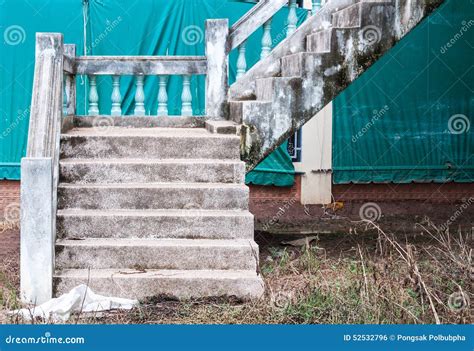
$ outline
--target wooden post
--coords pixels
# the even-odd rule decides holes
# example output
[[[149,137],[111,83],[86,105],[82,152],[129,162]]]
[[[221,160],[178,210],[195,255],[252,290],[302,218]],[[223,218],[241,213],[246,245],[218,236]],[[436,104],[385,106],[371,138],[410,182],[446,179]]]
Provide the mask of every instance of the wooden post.
[[[227,95],[228,89],[228,59],[227,50],[229,30],[227,19],[216,19],[212,20],[207,20],[205,25],[206,29],[206,42],[205,49],[207,60],[206,93],[206,114],[209,119],[227,119],[228,113]]]

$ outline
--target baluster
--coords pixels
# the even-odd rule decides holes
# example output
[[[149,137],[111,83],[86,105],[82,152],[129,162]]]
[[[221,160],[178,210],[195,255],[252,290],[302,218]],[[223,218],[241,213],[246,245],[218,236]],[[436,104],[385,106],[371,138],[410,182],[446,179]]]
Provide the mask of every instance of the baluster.
[[[98,105],[99,97],[97,89],[96,80],[96,76],[90,75],[89,78],[90,89],[89,94],[89,105],[88,114],[92,116],[96,116],[99,115],[99,110]]]
[[[321,0],[312,0],[312,15],[315,15],[318,10],[321,9]]]
[[[236,79],[238,79],[245,74],[247,68],[246,55],[246,41],[245,41],[239,46],[238,50],[239,54],[237,62],[237,72]]]
[[[168,102],[167,85],[168,77],[166,76],[159,76],[159,82],[158,103],[158,108],[157,115],[160,116],[166,116],[169,114],[168,109]]]
[[[136,86],[135,101],[135,105],[134,114],[137,116],[144,116],[145,114],[145,108],[144,104],[145,100],[144,83],[144,76],[139,74],[136,78]]]
[[[296,9],[297,3],[296,5],[296,0],[289,0],[289,10],[288,21],[287,32],[287,36],[289,36],[295,32],[297,27],[297,23],[298,19]]]
[[[261,58],[262,59],[263,59],[268,56],[271,51],[272,39],[271,35],[271,31],[272,19],[269,19],[264,25],[263,29],[264,31],[261,44],[262,45]]]
[[[70,76],[69,75],[65,75],[63,78],[63,114],[64,116],[68,115],[68,98],[69,100],[67,88],[68,86],[68,77],[70,80]]]
[[[190,116],[193,114],[192,105],[192,96],[190,87],[191,83],[191,76],[187,75],[183,76],[183,89],[181,99],[182,97],[182,106],[181,115],[184,116]]]
[[[111,97],[112,103],[111,115],[114,116],[121,116],[122,114],[121,107],[122,97],[120,91],[120,76],[116,75],[115,75],[113,76],[112,77],[113,83],[113,88]]]

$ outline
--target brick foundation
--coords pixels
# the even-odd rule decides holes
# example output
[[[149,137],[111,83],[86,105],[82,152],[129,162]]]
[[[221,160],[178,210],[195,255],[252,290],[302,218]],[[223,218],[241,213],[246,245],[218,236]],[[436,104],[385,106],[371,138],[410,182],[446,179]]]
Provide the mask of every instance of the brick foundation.
[[[426,223],[428,218],[437,225],[443,225],[449,221],[455,229],[470,230],[474,227],[474,183],[420,184],[354,184],[333,186],[334,201],[340,202],[334,207],[324,207],[320,205],[302,206],[299,202],[301,195],[301,178],[297,175],[294,187],[285,188],[250,185],[250,208],[256,217],[256,229],[277,233],[322,233],[349,232],[360,219],[360,207],[369,202],[376,203],[381,211],[380,223],[384,228],[397,232],[421,232],[416,223]],[[19,257],[19,230],[6,230],[0,234],[0,260]],[[11,204],[19,203],[19,181],[0,181],[0,220],[4,219],[5,209]]]
[[[13,229],[14,225],[5,221],[5,217],[14,215],[18,215],[18,207],[20,195],[19,181],[0,181],[0,262],[4,262],[6,260],[19,260],[19,255],[20,241],[19,230]],[[8,210],[9,214],[6,213]]]

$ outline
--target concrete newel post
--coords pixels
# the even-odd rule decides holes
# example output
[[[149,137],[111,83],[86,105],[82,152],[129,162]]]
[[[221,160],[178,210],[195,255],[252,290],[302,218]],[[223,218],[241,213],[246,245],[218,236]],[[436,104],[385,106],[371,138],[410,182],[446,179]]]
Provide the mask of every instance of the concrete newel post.
[[[227,49],[229,32],[228,19],[214,19],[212,20],[207,20],[205,26],[206,34],[205,52],[207,59],[206,94],[206,113],[209,119],[227,119],[228,115],[228,105],[227,101],[228,85],[228,62]]]
[[[62,34],[54,33],[37,33],[36,38],[35,68],[34,75],[27,152],[27,157],[21,160],[21,250],[20,265],[21,297],[23,301],[29,303],[40,304],[52,298],[53,293],[54,251],[56,227],[56,207],[57,199],[56,192],[58,179],[59,157],[59,141],[63,112],[64,47]],[[71,83],[68,83],[70,94],[74,93]],[[68,55],[73,52],[68,48]]]
[[[76,79],[75,75],[66,75],[66,84],[65,89],[67,97],[68,98],[66,108],[67,106],[67,115],[76,115]],[[68,56],[74,60],[76,56],[76,45],[72,44],[64,44],[64,55]]]
[[[53,294],[54,251],[55,239],[53,233],[55,216],[53,202],[53,163],[51,158],[23,158],[21,164],[21,237],[20,264],[21,296],[22,302],[31,303],[37,305],[45,302],[52,298]]]

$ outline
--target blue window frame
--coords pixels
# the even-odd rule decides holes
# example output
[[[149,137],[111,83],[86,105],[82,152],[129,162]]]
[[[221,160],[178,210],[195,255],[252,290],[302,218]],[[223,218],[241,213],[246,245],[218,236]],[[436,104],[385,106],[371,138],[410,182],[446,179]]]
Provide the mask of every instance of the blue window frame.
[[[302,129],[299,129],[293,136],[288,139],[288,143],[287,148],[289,154],[293,162],[301,162],[302,146]]]

